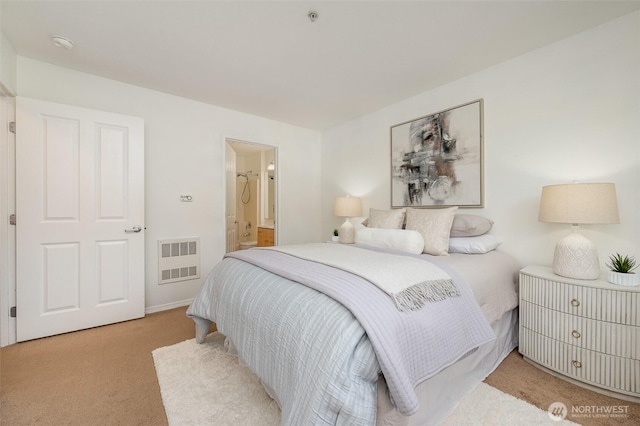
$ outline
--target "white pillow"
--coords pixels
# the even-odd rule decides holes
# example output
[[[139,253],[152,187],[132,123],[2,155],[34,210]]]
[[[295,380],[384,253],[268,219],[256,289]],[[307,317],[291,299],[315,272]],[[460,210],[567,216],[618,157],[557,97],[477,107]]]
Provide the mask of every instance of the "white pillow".
[[[455,207],[436,209],[421,209],[407,208],[406,217],[406,230],[417,230],[423,236],[424,242],[424,253],[435,255],[448,255],[448,249],[450,236],[450,232],[454,216],[459,207]]]
[[[364,227],[357,230],[355,240],[356,244],[360,244],[373,247],[389,249],[418,254],[423,253],[424,244],[424,240],[420,232],[400,229],[394,229],[372,228]]]
[[[483,234],[483,235],[471,237],[462,237],[450,238],[449,243],[449,253],[480,254],[486,253],[496,249],[501,244],[501,240],[493,235],[489,234]]]
[[[366,226],[372,228],[401,229],[405,221],[405,208],[388,210],[381,210],[370,208],[368,221]]]

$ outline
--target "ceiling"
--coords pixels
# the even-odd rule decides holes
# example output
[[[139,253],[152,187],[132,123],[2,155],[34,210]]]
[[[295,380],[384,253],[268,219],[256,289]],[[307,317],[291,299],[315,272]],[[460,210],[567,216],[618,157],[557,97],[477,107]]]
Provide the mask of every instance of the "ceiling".
[[[243,112],[313,129],[325,129],[465,76],[639,9],[640,1],[334,1],[312,0],[284,1],[104,1],[86,0],[64,1],[1,1],[2,30],[18,55]],[[75,43],[75,49],[68,51],[55,46],[51,41],[53,34],[67,37]],[[313,23],[307,16],[310,9],[318,12],[317,20]]]

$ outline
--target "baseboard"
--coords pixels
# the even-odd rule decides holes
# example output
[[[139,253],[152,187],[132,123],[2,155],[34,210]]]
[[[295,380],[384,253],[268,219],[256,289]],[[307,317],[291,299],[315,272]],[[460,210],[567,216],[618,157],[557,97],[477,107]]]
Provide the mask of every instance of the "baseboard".
[[[166,304],[147,307],[145,309],[145,314],[147,314],[164,311],[176,308],[190,305],[193,300],[193,298],[184,300],[178,301]]]

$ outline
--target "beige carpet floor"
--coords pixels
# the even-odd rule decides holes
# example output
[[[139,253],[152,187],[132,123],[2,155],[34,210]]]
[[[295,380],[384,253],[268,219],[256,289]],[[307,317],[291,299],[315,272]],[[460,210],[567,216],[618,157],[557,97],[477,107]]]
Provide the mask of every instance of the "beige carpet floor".
[[[166,425],[167,421],[161,397],[151,352],[155,349],[194,338],[194,323],[184,315],[186,308],[180,308],[149,315],[142,319],[17,344],[0,349],[0,425]],[[623,418],[592,418],[568,419],[587,425],[640,425],[640,405],[604,396],[581,388],[551,376],[528,364],[515,350],[486,381],[489,385],[546,410],[552,402],[560,401],[569,406],[627,406],[627,416]]]

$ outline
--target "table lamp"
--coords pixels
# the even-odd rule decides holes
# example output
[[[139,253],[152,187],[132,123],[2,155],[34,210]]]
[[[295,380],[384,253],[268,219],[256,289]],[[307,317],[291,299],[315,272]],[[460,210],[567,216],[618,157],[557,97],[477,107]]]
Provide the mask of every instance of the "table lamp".
[[[340,217],[345,217],[345,221],[339,229],[339,243],[355,243],[355,228],[349,219],[352,217],[360,216],[362,212],[362,204],[360,198],[347,196],[345,197],[336,197],[334,205],[334,215]]]
[[[614,183],[575,183],[545,186],[542,189],[539,213],[539,221],[553,223],[564,223],[572,225],[572,232],[558,242],[555,248],[553,263],[553,272],[558,275],[570,278],[581,279],[596,279],[599,275],[599,262],[596,248],[588,239],[579,232],[579,224],[606,224],[619,223],[619,217],[615,187]]]

